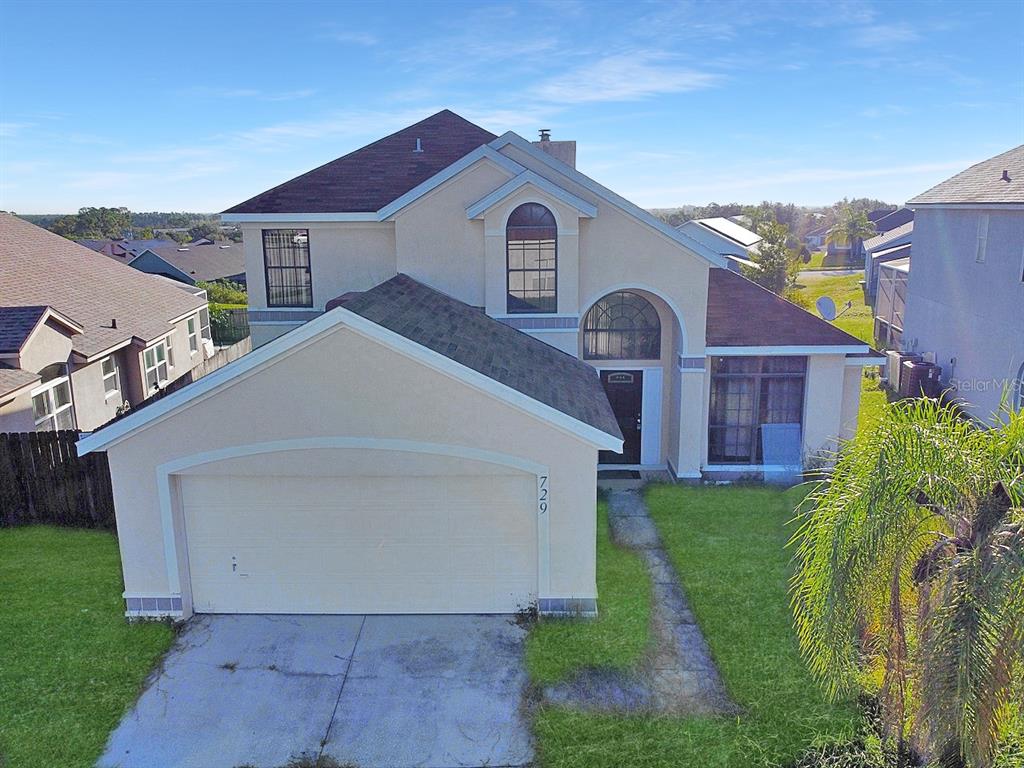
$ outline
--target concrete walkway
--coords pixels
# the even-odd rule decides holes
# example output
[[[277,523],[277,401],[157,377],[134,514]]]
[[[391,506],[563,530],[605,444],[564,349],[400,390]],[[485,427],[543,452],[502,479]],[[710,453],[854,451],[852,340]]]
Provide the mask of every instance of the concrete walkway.
[[[221,615],[198,617],[187,625],[139,700],[110,737],[100,768],[280,768],[302,758],[313,764],[319,757],[362,768],[437,768],[530,765],[533,759],[531,737],[523,706],[527,677],[522,658],[525,631],[506,616],[377,616]]]
[[[675,714],[734,714],[739,710],[728,697],[707,645],[690,609],[676,573],[663,546],[639,490],[612,490],[608,497],[608,518],[613,540],[620,545],[637,550],[650,572],[653,584],[652,623],[653,649],[639,669],[630,674],[617,674],[602,670],[585,670],[567,683],[547,688],[544,693],[549,702],[573,705],[592,710],[650,711]]]

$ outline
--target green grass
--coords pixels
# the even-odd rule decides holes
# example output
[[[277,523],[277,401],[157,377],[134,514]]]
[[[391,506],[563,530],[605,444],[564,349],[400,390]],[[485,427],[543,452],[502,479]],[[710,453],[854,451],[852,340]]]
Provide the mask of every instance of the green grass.
[[[834,325],[869,344],[873,343],[873,318],[871,308],[864,304],[863,292],[858,281],[864,278],[860,272],[851,275],[833,276],[801,275],[798,280],[798,293],[806,298],[809,311],[816,313],[815,302],[819,296],[828,295],[834,300],[838,311],[842,312],[847,301],[852,301],[853,306],[834,322]]]
[[[130,625],[125,621],[119,553],[116,540],[110,533],[45,527],[29,527],[0,530],[0,722],[0,764],[7,768],[27,768],[91,766],[99,756],[109,734],[138,693],[142,682],[173,640],[169,626],[152,623]]]
[[[687,488],[675,486],[652,486],[647,495],[648,503],[731,695],[744,709],[744,715],[732,718],[693,717],[680,719],[664,717],[593,715],[555,707],[540,708],[534,723],[542,766],[562,768],[619,768],[750,768],[786,765],[810,745],[848,739],[855,733],[860,718],[851,703],[828,704],[809,676],[800,657],[792,629],[787,594],[790,553],[784,547],[791,531],[786,525],[800,493],[761,488]],[[632,586],[637,600],[646,599],[647,583]],[[604,611],[604,593],[598,607]],[[575,656],[586,656],[577,647]],[[606,567],[599,561],[599,573]]]
[[[599,617],[592,621],[562,620],[545,620],[536,625],[529,635],[526,650],[527,666],[532,680],[539,684],[548,684],[562,680],[573,671],[589,666],[628,669],[639,661],[646,648],[651,605],[649,576],[639,556],[612,543],[608,532],[606,503],[600,502],[598,506],[598,525],[597,548],[599,566],[597,576],[600,605]]]
[[[209,302],[210,311],[240,309],[247,309],[247,304],[243,303],[223,303]]]
[[[800,267],[801,270],[810,270],[833,269],[838,270],[856,268],[860,265],[842,260],[838,260],[834,255],[831,259],[827,259],[827,250],[820,250],[811,253],[810,259],[806,264],[802,263]]]

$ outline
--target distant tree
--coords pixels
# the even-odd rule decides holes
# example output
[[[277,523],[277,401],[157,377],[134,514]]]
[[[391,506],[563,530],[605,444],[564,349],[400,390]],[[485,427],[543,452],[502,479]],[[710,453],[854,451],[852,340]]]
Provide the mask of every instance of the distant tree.
[[[190,239],[195,240],[205,238],[211,240],[216,240],[221,236],[219,227],[215,222],[209,221],[203,221],[189,228],[188,233]]]
[[[124,207],[83,207],[74,215],[61,216],[49,226],[52,231],[70,239],[87,238],[103,239],[107,238],[114,239],[123,238],[130,232],[132,227],[130,211]]]
[[[756,253],[750,253],[750,259],[756,263],[757,267],[742,267],[744,276],[780,296],[785,296],[795,288],[798,265],[787,245],[788,230],[785,225],[770,218],[762,221],[757,228],[757,232],[762,238]]]
[[[827,242],[838,246],[850,246],[852,250],[858,242],[875,234],[875,229],[864,210],[858,210],[847,204],[842,210],[837,220],[832,226],[828,233]]]
[[[154,231],[152,227],[144,227],[135,231],[134,234],[137,239],[155,239],[155,235]]]
[[[241,243],[243,240],[243,236],[241,230],[237,229],[233,229],[227,233],[227,237],[233,242],[237,243]]]

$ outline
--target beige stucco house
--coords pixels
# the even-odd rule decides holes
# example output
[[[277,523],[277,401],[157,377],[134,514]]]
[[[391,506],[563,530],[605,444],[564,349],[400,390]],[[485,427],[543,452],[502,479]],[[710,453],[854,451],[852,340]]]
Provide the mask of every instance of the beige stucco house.
[[[8,214],[0,213],[0,433],[64,429],[93,430],[114,418],[120,410],[136,406],[157,391],[188,375],[212,350],[205,292],[161,278],[137,272],[89,249]]]
[[[214,374],[82,440],[80,450],[107,450],[112,472],[129,614],[188,615],[192,612],[501,612],[537,604],[544,613],[596,611],[594,502],[597,468],[660,470],[682,479],[747,477],[820,462],[856,427],[862,366],[880,361],[865,344],[730,271],[726,256],[657,219],[575,169],[575,143],[492,134],[447,110],[242,203],[223,215],[243,229],[254,352]]]

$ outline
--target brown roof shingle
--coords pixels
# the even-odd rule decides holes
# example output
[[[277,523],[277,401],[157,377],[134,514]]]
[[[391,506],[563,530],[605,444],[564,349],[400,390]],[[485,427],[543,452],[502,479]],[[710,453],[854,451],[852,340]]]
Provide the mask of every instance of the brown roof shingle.
[[[363,293],[346,295],[327,303],[328,310],[340,306],[553,408],[614,437],[621,438],[620,430],[595,369],[574,357],[488,316],[482,311],[431,288],[403,274],[399,275]]]
[[[205,305],[204,300],[156,276],[143,273],[10,214],[0,214],[0,306],[50,306],[83,326],[85,332],[72,336],[72,349],[88,358],[133,337],[150,341],[171,330],[171,321]],[[110,327],[113,319],[117,320],[117,328]]]
[[[1024,144],[973,166],[908,201],[907,205],[937,203],[1024,203]],[[1003,171],[1007,173],[1008,181],[1003,180]]]
[[[446,109],[419,122],[275,187],[228,209],[225,213],[314,213],[375,212],[475,149],[495,139],[495,135]],[[422,152],[416,152],[417,139],[421,140]]]
[[[726,346],[866,346],[864,342],[732,271],[713,267],[709,275],[708,306],[706,320],[706,344],[711,347]]]
[[[8,394],[40,380],[40,376],[31,372],[16,368],[6,366],[0,363],[0,396]]]

